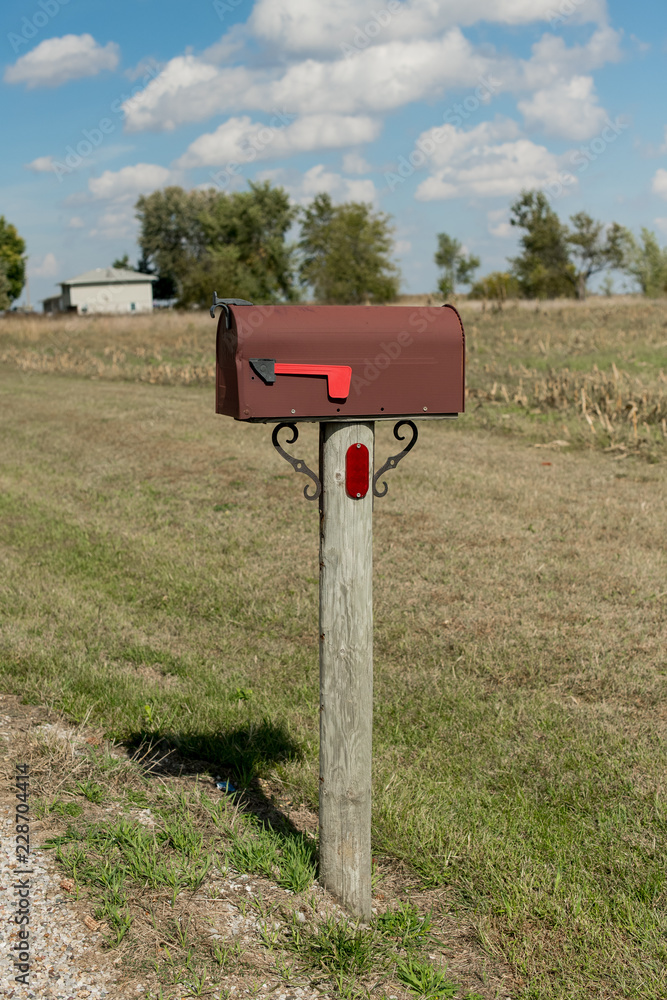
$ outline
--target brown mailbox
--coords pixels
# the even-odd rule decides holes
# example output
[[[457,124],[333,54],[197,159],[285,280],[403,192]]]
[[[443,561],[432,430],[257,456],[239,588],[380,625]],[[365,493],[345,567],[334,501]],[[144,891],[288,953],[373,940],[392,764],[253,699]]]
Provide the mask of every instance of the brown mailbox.
[[[341,420],[367,418],[450,416],[464,411],[464,332],[459,315],[453,307],[391,307],[286,305],[264,306],[224,304],[218,323],[216,358],[216,411],[242,420],[265,421]]]

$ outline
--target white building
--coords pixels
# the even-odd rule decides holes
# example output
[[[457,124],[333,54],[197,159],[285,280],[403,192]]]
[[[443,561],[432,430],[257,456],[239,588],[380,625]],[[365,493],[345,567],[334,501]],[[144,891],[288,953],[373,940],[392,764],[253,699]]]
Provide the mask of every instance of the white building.
[[[80,314],[107,313],[140,313],[151,312],[153,308],[153,295],[152,284],[158,277],[129,270],[110,268],[97,268],[61,283],[61,294],[43,300],[44,313],[70,312],[74,311]]]

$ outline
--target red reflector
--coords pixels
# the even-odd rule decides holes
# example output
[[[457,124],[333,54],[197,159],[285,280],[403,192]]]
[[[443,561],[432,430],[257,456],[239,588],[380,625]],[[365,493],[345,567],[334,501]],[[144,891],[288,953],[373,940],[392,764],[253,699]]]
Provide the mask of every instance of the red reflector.
[[[366,496],[369,486],[369,450],[364,444],[354,444],[348,450],[346,456],[346,488],[348,496],[354,499],[359,499]]]

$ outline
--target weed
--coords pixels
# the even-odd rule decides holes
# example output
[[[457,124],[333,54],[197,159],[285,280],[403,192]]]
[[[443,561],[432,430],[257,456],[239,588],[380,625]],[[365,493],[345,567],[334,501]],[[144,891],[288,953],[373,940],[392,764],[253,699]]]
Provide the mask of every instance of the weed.
[[[83,811],[83,807],[78,803],[74,801],[54,800],[52,803],[45,805],[45,812],[50,812],[57,816],[66,816],[74,818],[80,816]]]
[[[333,976],[362,975],[372,969],[374,958],[373,946],[374,940],[373,933],[361,927],[350,924],[347,920],[337,921],[335,917],[329,916],[315,930],[305,929],[297,935],[294,934],[294,924],[292,930],[292,942],[299,952],[308,956],[322,969]]]
[[[308,837],[299,834],[287,836],[268,826],[262,827],[256,824],[247,828],[240,833],[233,832],[231,836],[231,847],[228,857],[229,862],[239,873],[260,874],[275,880],[280,886],[296,893],[301,892],[312,884],[316,874],[315,845]]]
[[[89,780],[78,782],[75,786],[76,790],[87,799],[90,803],[99,804],[103,802],[105,797],[105,791],[98,783]]]
[[[394,909],[387,911],[378,917],[375,923],[376,928],[383,937],[389,938],[401,948],[408,950],[427,946],[431,936],[432,920],[430,914],[422,915],[414,904],[408,903],[402,903]]]
[[[430,998],[434,1000],[448,1000],[457,996],[460,989],[460,985],[449,979],[443,969],[437,969],[428,962],[419,960],[411,957],[406,960],[398,959],[396,967],[396,977],[412,993],[419,997]]]

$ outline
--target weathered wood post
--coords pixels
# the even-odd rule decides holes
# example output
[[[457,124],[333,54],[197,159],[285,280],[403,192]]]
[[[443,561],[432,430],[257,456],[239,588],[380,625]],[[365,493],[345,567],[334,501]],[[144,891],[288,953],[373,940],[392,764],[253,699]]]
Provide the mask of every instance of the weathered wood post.
[[[365,496],[351,496],[346,485],[346,461],[349,448],[366,447],[371,460],[374,453],[374,422],[324,423],[320,423],[320,478],[322,485],[320,500],[320,762],[319,785],[320,883],[335,895],[348,910],[365,920],[371,917],[371,778],[373,679],[372,546],[373,491],[367,483]]]

